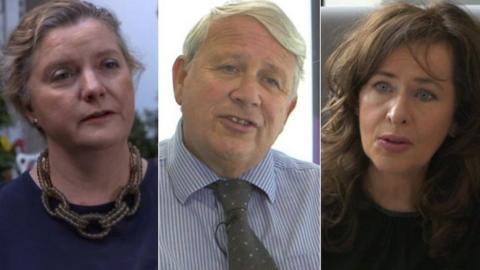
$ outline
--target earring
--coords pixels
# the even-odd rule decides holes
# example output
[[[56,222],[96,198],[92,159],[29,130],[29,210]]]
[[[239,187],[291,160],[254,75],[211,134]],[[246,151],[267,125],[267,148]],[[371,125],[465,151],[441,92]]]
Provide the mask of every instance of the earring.
[[[39,119],[35,118],[31,121],[32,125],[33,125],[37,127],[38,127],[38,120]]]

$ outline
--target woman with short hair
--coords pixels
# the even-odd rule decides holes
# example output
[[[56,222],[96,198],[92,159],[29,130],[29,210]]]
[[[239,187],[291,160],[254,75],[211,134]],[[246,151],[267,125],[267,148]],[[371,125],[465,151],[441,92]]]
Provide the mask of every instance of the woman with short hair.
[[[110,11],[83,1],[56,0],[47,2],[28,12],[10,36],[5,48],[2,60],[2,78],[5,95],[19,112],[46,137],[47,148],[39,157],[35,168],[13,180],[0,191],[0,269],[157,269],[157,162],[144,160],[135,146],[128,143],[128,139],[134,120],[134,93],[133,76],[143,67],[129,51],[120,34],[119,22]]]

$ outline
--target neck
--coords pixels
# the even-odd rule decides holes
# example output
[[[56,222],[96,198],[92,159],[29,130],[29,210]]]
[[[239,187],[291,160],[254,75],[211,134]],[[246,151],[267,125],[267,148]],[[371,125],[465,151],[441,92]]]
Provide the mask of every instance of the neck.
[[[113,201],[121,188],[128,182],[130,169],[129,158],[130,155],[127,142],[103,149],[86,149],[66,149],[54,143],[48,142],[49,155],[50,177],[53,185],[65,195],[69,202],[80,205],[97,205],[107,203]],[[30,172],[37,182],[36,168]]]
[[[204,153],[208,151],[202,151],[197,147],[190,143],[189,143],[183,135],[182,140],[183,144],[188,151],[204,164],[217,175],[224,178],[229,179],[235,179],[240,177],[244,173],[255,166],[257,164],[263,159],[266,153],[263,155],[257,155],[254,159],[250,156],[245,157],[241,157],[238,155],[233,154],[229,155],[224,153],[220,154],[214,153]]]
[[[372,164],[370,163],[364,183],[364,188],[374,201],[383,208],[394,211],[403,212],[411,212],[416,211],[416,199],[422,183],[425,177],[425,172],[421,170],[403,173],[393,173],[380,171]]]
[[[253,165],[245,163],[233,162],[218,160],[218,162],[213,162],[207,163],[207,166],[211,169],[218,175],[227,179],[235,179],[239,178],[242,174],[248,170],[253,167]]]

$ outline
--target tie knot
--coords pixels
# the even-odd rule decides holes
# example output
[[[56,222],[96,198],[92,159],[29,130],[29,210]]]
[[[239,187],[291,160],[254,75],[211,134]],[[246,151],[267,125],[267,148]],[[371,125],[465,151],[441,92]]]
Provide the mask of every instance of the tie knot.
[[[242,209],[246,210],[251,195],[252,187],[250,183],[246,181],[240,180],[229,180],[225,181],[218,181],[211,185],[216,197],[221,203],[225,213],[238,209]]]

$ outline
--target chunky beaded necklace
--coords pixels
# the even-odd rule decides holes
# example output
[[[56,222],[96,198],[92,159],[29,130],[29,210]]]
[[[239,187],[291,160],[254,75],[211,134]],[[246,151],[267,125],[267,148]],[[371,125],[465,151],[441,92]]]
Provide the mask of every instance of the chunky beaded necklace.
[[[112,227],[125,217],[134,215],[140,205],[141,196],[139,185],[142,175],[142,160],[138,150],[135,146],[129,144],[130,156],[129,158],[130,170],[128,183],[121,189],[114,202],[114,208],[105,214],[95,213],[80,214],[72,210],[69,203],[64,194],[59,191],[51,182],[48,150],[42,152],[37,161],[37,174],[42,192],[41,198],[43,205],[48,213],[52,216],[61,219],[76,228],[77,232],[82,236],[89,239],[98,239],[103,238],[108,235]]]

